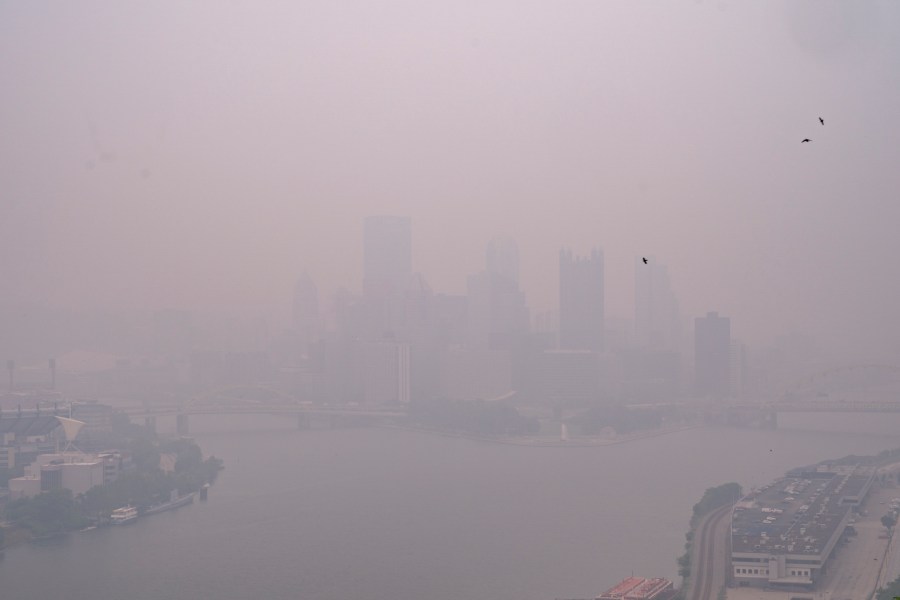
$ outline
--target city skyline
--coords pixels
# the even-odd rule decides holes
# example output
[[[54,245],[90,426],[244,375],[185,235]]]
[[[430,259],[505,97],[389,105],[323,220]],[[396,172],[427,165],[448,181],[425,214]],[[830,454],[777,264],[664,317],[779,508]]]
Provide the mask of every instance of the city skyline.
[[[850,354],[900,355],[894,307],[900,302],[900,284],[875,257],[896,255],[898,172],[891,163],[898,130],[897,41],[890,28],[898,8],[889,4],[752,3],[721,6],[703,2],[636,7],[618,3],[472,7],[345,12],[326,3],[287,7],[279,18],[239,6],[181,10],[173,21],[162,7],[148,7],[146,15],[127,15],[112,6],[58,11],[36,3],[5,6],[0,37],[16,58],[0,66],[4,95],[0,214],[0,271],[5,281],[4,316],[27,302],[83,310],[180,308],[266,317],[275,326],[290,322],[289,294],[295,277],[306,268],[324,299],[362,279],[362,218],[374,214],[406,214],[414,225],[412,271],[427,273],[431,288],[458,295],[483,264],[483,245],[498,235],[518,240],[520,281],[534,315],[556,306],[556,253],[563,245],[580,254],[599,244],[605,250],[607,316],[632,315],[634,256],[655,256],[667,266],[686,318],[714,309],[735,316],[735,334],[754,346],[788,332],[806,332]],[[679,48],[678,54],[645,50]]]

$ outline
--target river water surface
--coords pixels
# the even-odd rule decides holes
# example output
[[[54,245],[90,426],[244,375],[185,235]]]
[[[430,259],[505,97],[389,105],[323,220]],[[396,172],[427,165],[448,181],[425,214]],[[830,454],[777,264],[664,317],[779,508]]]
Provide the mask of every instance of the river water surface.
[[[781,416],[779,431],[703,428],[605,447],[561,448],[502,445],[389,429],[296,431],[291,422],[262,417],[236,422],[233,418],[213,417],[190,422],[194,436],[205,452],[224,458],[226,466],[206,502],[142,519],[126,527],[105,528],[7,550],[0,562],[0,599],[13,600],[307,599],[312,600],[545,600],[593,596],[630,574],[676,578],[676,556],[681,553],[691,509],[707,487],[735,480],[746,486],[768,482],[790,468],[848,454],[871,454],[900,444],[900,417],[871,415],[798,417]]]

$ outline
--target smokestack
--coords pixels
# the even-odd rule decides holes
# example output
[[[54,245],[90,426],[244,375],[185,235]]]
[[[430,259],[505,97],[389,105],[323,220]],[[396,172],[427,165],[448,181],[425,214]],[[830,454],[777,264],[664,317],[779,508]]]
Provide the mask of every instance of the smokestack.
[[[7,360],[7,367],[9,375],[9,391],[14,391],[14,377],[15,361],[10,359],[11,360]]]
[[[49,358],[49,367],[51,378],[51,390],[56,390],[56,363],[55,358]]]

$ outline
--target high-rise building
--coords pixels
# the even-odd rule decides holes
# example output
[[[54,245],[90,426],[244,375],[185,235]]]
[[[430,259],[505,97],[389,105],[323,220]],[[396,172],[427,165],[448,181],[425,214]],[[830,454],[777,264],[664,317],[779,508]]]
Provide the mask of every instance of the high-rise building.
[[[408,344],[391,339],[365,343],[364,358],[365,402],[369,404],[395,404],[408,403],[410,399],[410,348]]]
[[[513,239],[507,238],[496,238],[490,241],[486,249],[486,267],[488,272],[493,273],[506,279],[518,287],[519,283],[519,258],[517,245]]]
[[[412,275],[411,242],[411,229],[409,217],[387,216],[370,216],[365,219],[364,228],[364,249],[363,294],[367,309],[367,335],[373,339],[380,339],[385,333],[393,333],[402,321],[403,297]]]
[[[514,240],[505,240],[494,240],[487,245],[486,258],[486,270],[468,277],[467,282],[467,306],[468,342],[472,347],[509,350],[517,346],[528,332],[530,317],[524,293],[518,287],[518,252]]]
[[[721,398],[728,396],[730,389],[729,377],[731,356],[730,349],[730,319],[726,317],[720,317],[717,312],[708,312],[706,316],[695,319],[695,391],[698,396]]]
[[[573,256],[570,250],[561,250],[560,255],[560,313],[559,318],[560,326],[559,345],[562,350],[587,350],[595,352],[602,352],[604,348],[604,267],[602,250],[593,249],[589,257]]]
[[[319,307],[317,287],[308,274],[304,272],[296,283],[294,290],[292,312],[294,328],[298,336],[301,355],[307,355],[311,344],[319,338]]]
[[[680,320],[677,301],[670,283],[667,267],[657,263],[652,256],[646,265],[639,256],[635,261],[635,342],[639,346],[656,350],[678,350],[680,337]]]
[[[729,348],[729,387],[730,395],[735,398],[739,398],[743,397],[746,387],[747,379],[747,358],[746,346],[738,340],[731,340]]]
[[[467,308],[468,344],[474,347],[498,349],[509,349],[515,346],[520,337],[527,333],[530,319],[523,292],[509,280],[494,273],[484,271],[467,277]]]

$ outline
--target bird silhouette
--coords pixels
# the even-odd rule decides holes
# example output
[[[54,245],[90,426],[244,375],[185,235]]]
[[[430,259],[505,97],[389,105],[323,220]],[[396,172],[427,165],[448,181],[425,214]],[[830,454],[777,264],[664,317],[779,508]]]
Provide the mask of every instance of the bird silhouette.
[[[824,121],[822,117],[819,117],[819,120],[822,125],[824,125]]]
[[[802,140],[801,143],[807,143],[811,141],[809,138],[806,138]]]
[[[645,257],[642,258],[644,264],[647,264],[648,263],[648,259]]]

